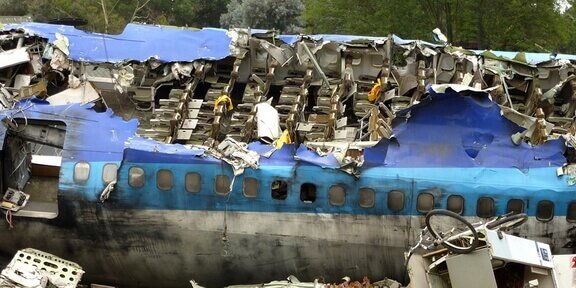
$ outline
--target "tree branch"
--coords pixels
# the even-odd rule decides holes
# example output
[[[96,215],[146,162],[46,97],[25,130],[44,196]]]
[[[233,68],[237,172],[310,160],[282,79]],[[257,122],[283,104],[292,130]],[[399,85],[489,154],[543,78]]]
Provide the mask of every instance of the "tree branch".
[[[136,4],[136,6],[132,15],[130,22],[132,22],[136,19],[137,13],[147,5],[150,1],[151,0],[146,0],[141,6],[140,4],[140,0],[138,0]]]
[[[106,6],[104,2],[104,0],[100,0],[100,2],[102,9],[104,18],[105,26],[105,33],[108,33],[108,12],[106,10]]]

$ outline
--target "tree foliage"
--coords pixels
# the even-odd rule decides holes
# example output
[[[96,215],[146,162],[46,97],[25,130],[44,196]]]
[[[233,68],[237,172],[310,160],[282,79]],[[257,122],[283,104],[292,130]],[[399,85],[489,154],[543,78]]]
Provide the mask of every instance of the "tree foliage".
[[[300,20],[300,16],[304,7],[300,0],[286,0],[282,1],[270,0],[231,0],[227,6],[227,12],[220,17],[220,22],[223,27],[245,27],[267,29],[276,29],[283,33],[298,33],[302,31]]]
[[[428,17],[418,8],[420,0],[407,0],[401,1],[389,0],[308,0],[305,2],[306,8],[303,14],[303,18],[306,29],[308,33],[358,34],[365,35],[377,35],[382,36],[391,33],[417,38],[424,36],[419,32],[426,28],[423,22],[419,20]]]
[[[58,0],[0,0],[0,15],[30,15],[37,21],[46,21],[65,18],[80,18],[87,21],[84,29],[98,32],[119,33],[127,23],[134,21],[148,23],[198,27],[246,27],[268,29],[277,29],[284,33],[297,33],[301,32],[370,35],[384,36],[393,33],[406,38],[432,40],[432,30],[438,26],[448,37],[450,43],[470,48],[505,50],[576,53],[576,0],[342,0],[210,0]]]
[[[30,15],[37,21],[50,21],[60,19],[82,19],[88,21],[84,29],[100,32],[120,33],[128,22],[136,22],[171,25],[200,27],[209,26],[218,27],[221,15],[229,0],[214,0],[210,1],[196,0],[29,0],[25,1],[17,0],[0,0],[0,15]]]
[[[303,14],[304,23],[308,33],[335,33],[377,35],[385,35],[392,33],[408,38],[417,38],[432,41],[432,30],[437,27],[444,31],[451,43],[458,44],[473,48],[488,48],[506,50],[545,51],[554,51],[575,52],[576,47],[571,44],[576,29],[575,12],[573,7],[564,12],[560,7],[572,4],[575,0],[406,0],[402,1],[388,0],[368,0],[364,1],[350,0],[306,0],[306,9]]]

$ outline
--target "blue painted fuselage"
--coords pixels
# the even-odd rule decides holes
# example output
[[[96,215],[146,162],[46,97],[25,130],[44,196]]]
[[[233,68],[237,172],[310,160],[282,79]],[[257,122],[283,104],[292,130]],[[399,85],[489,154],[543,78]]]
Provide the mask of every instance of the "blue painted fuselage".
[[[511,143],[510,135],[524,130],[503,117],[497,105],[485,98],[464,97],[456,93],[431,94],[431,98],[411,107],[409,113],[398,113],[394,126],[395,137],[362,150],[363,163],[354,176],[335,168],[322,168],[326,160],[321,155],[300,157],[303,150],[295,145],[285,145],[267,157],[261,156],[257,169],[249,168],[235,177],[230,165],[199,148],[155,142],[135,136],[136,122],[124,121],[108,112],[98,113],[79,105],[66,106],[34,105],[24,111],[27,119],[64,122],[66,129],[59,180],[58,217],[50,220],[18,218],[14,229],[0,233],[2,255],[11,255],[18,249],[31,246],[77,262],[85,268],[87,281],[124,286],[184,286],[190,278],[212,287],[235,283],[260,282],[283,278],[291,273],[307,281],[319,276],[334,282],[342,276],[403,279],[403,254],[423,227],[425,211],[436,208],[456,210],[474,222],[493,215],[503,214],[513,207],[529,214],[530,220],[516,231],[519,235],[550,243],[556,252],[571,249],[576,238],[573,220],[576,199],[570,176],[557,176],[556,172],[566,161],[563,140],[552,140],[537,146]],[[108,199],[101,203],[100,196],[112,178],[117,182]],[[253,143],[249,147],[257,150],[265,145]],[[0,128],[2,142],[8,133]]]

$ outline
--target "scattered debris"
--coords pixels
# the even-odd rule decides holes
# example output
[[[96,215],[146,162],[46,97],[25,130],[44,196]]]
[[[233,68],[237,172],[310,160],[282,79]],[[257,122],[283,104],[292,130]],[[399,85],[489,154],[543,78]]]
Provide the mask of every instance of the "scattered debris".
[[[69,39],[59,32],[55,32],[54,41],[50,42],[43,38],[20,31],[7,30],[0,32],[0,108],[11,109],[15,102],[32,97],[44,99],[54,105],[60,105],[72,103],[82,103],[95,102],[100,99],[100,92],[80,74],[80,63],[71,61],[70,56],[70,46]]]
[[[522,213],[516,214],[511,213],[493,218],[481,224],[473,226],[458,214],[447,210],[432,210],[426,216],[426,226],[421,232],[418,243],[407,253],[407,272],[410,277],[410,284],[406,287],[456,287],[533,287],[550,288],[573,287],[575,281],[566,277],[560,281],[557,269],[557,262],[567,258],[553,256],[550,246],[544,243],[507,234],[505,232],[520,226],[528,220],[527,215]],[[472,266],[475,273],[469,273]],[[421,248],[425,250],[416,250]]]
[[[243,285],[236,285],[226,286],[226,288],[262,288],[266,287],[273,288],[286,288],[290,287],[297,288],[403,288],[399,282],[390,279],[386,279],[372,283],[368,277],[364,277],[361,281],[356,281],[347,276],[342,278],[342,282],[337,284],[335,283],[324,283],[320,280],[316,279],[312,282],[301,282],[297,277],[290,275],[286,280],[274,281],[268,283]],[[193,288],[204,288],[192,280],[190,282]]]
[[[0,277],[0,284],[4,287],[18,287],[43,288],[47,287],[68,288],[77,287],[84,272],[78,264],[60,258],[51,254],[31,248],[27,248],[18,251],[6,268],[2,270]]]
[[[258,169],[258,165],[259,155],[255,151],[251,151],[247,149],[247,145],[245,143],[241,143],[231,138],[226,138],[217,146],[215,150],[220,154],[215,156],[220,156],[222,160],[226,162],[232,166],[234,171],[234,175],[239,175],[243,173],[244,169],[249,167],[254,169]]]
[[[26,205],[30,197],[31,196],[21,191],[17,190],[13,188],[8,188],[2,199],[2,201],[0,204],[0,208],[11,211],[16,212],[18,211]]]

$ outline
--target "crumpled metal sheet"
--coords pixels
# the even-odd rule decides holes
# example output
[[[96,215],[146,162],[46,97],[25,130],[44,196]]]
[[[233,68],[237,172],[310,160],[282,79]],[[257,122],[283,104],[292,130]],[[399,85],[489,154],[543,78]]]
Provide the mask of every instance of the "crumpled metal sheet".
[[[346,43],[370,43],[383,44],[389,37],[364,36],[358,35],[349,35],[327,34],[316,34],[314,35],[280,35],[279,39],[288,44],[293,44],[300,41],[304,37],[316,41],[328,41]],[[431,47],[442,47],[443,45],[428,42],[419,40],[403,39],[396,35],[392,35],[394,42],[400,45],[408,45],[416,43],[419,43],[419,45],[423,45]]]
[[[333,168],[335,169],[340,168],[340,164],[332,152],[325,155],[320,155],[316,152],[309,149],[303,144],[300,144],[294,156],[295,159],[304,162],[319,166],[323,168]]]
[[[270,165],[273,166],[290,166],[295,164],[296,160],[294,159],[294,155],[296,151],[296,144],[285,144],[279,149],[274,148],[272,145],[267,144],[263,144],[259,142],[253,142],[248,145],[248,149],[256,152],[263,157],[260,158],[260,166]]]
[[[261,156],[268,158],[277,150],[273,145],[263,143],[259,141],[255,141],[248,144],[248,149],[257,153]]]
[[[207,148],[186,146],[179,144],[167,144],[148,138],[144,138],[136,136],[128,138],[125,142],[125,148],[151,152],[155,152],[167,154],[179,154],[185,156],[203,156],[208,149]]]
[[[247,144],[242,142],[237,141],[232,138],[227,138],[220,142],[216,148],[217,154],[213,156],[221,159],[230,165],[231,165],[235,176],[237,176],[243,173],[245,168],[258,169],[260,156],[257,152],[247,149]],[[210,152],[214,152],[211,149]]]
[[[126,65],[113,70],[114,85],[114,89],[120,93],[123,93],[128,90],[134,81],[134,76],[135,78],[133,66],[127,65]]]
[[[70,41],[70,52],[69,59],[77,61],[115,63],[133,60],[143,62],[149,59],[154,58],[162,62],[191,62],[198,59],[217,60],[231,55],[230,46],[232,40],[227,30],[216,28],[204,28],[200,30],[130,23],[120,35],[113,35],[83,31],[70,26],[30,22],[17,24],[7,24],[0,28],[4,30],[14,30],[21,29],[30,34],[46,38],[53,44],[56,40],[56,32],[66,36]],[[316,41],[328,41],[341,43],[347,45],[366,45],[383,44],[389,37],[381,37],[350,35],[320,34],[316,35],[280,35],[276,37],[290,46],[304,38]],[[556,59],[576,60],[576,55],[540,53],[523,53],[522,58],[526,60],[527,65],[545,62]],[[442,45],[419,40],[403,39],[393,34],[393,39],[396,44],[417,46],[423,49],[442,47]],[[512,59],[517,58],[518,52],[508,51],[489,51],[488,53],[497,57]],[[251,35],[263,34],[267,30],[251,29]],[[469,50],[477,55],[484,54],[488,51],[474,50]],[[170,47],[176,47],[176,49],[167,49],[164,43],[171,43]]]
[[[492,53],[498,57],[502,57],[511,60],[517,57],[519,53],[522,53],[525,58],[526,62],[533,65],[549,61],[553,59],[557,59],[576,60],[576,55],[564,54],[558,54],[552,55],[549,53],[538,53],[524,52],[504,51],[500,51],[488,50]],[[471,50],[480,56],[482,54],[487,51],[479,50]]]
[[[112,35],[82,31],[70,26],[30,22],[25,23],[5,25],[4,29],[9,30],[23,29],[26,33],[46,38],[52,43],[56,40],[56,33],[60,33],[70,39],[69,47],[70,53],[69,58],[76,61],[115,63],[132,60],[144,62],[152,57],[162,62],[191,62],[198,59],[218,60],[230,55],[229,45],[231,40],[226,34],[226,30],[213,28],[206,28],[197,31],[185,28],[166,27],[131,23],[127,25],[122,33],[118,35]],[[165,43],[170,43],[168,48]]]
[[[509,136],[525,130],[503,116],[500,107],[488,98],[488,93],[468,91],[468,96],[463,96],[449,87],[441,94],[429,88],[430,95],[419,103],[399,112],[393,123],[394,138],[390,140],[383,139],[375,147],[365,149],[365,167],[384,165],[388,167],[458,167],[513,168],[522,169],[561,166],[566,162],[564,155],[564,139],[548,141],[541,145],[533,146],[526,143],[514,144]]]

